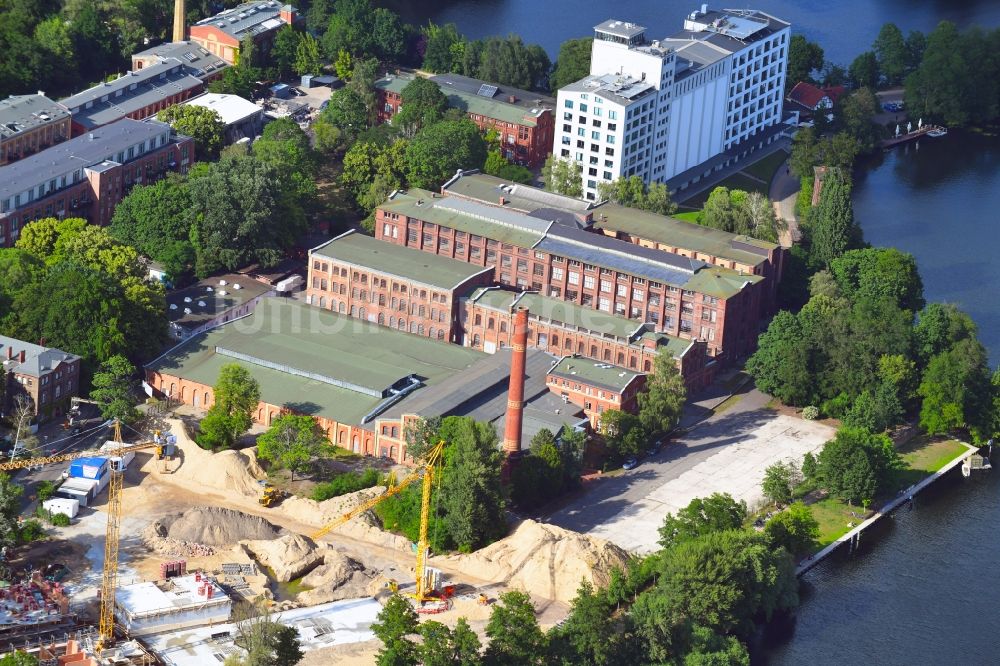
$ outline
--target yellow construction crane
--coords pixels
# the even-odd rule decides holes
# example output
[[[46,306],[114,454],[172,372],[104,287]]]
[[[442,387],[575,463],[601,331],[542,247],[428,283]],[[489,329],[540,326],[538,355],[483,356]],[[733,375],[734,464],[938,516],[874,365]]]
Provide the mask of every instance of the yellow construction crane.
[[[398,494],[416,480],[422,478],[423,482],[421,504],[421,513],[416,565],[415,569],[416,587],[413,597],[421,603],[434,598],[429,595],[430,590],[426,580],[426,563],[429,552],[428,531],[432,483],[436,466],[440,463],[445,442],[441,441],[430,450],[419,468],[402,479],[398,484],[392,485],[382,494],[372,498],[327,524],[310,536],[314,541],[347,522],[373,508],[383,501]]]
[[[118,567],[119,536],[121,512],[121,495],[124,472],[120,465],[111,464],[108,488],[108,502],[105,553],[101,591],[98,641],[95,647],[95,652],[99,652],[105,647],[110,647],[114,641],[114,606]],[[118,448],[108,451],[86,451],[0,463],[0,472],[71,461],[80,458],[90,456],[118,456],[120,460],[124,454],[145,449],[155,448],[157,457],[163,457],[163,446],[156,442],[145,442],[126,446],[122,441],[120,422],[116,419],[113,425],[114,441],[122,445]]]

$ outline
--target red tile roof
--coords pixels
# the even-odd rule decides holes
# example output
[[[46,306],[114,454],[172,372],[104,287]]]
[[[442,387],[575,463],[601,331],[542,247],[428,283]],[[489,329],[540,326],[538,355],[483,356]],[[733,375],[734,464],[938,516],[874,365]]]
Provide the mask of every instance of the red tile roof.
[[[830,99],[834,104],[847,92],[845,86],[840,85],[836,86],[832,86],[824,87],[822,90]]]
[[[825,92],[819,88],[807,82],[798,82],[789,93],[788,99],[799,104],[804,107],[811,110],[815,110],[823,98],[828,96]]]

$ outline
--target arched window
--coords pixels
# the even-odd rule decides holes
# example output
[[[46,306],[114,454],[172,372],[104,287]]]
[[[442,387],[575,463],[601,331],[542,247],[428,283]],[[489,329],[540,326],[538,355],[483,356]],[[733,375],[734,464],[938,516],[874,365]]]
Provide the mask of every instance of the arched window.
[[[494,328],[495,323],[493,318],[489,318],[487,324],[487,329],[489,330],[493,330]]]
[[[420,335],[424,335],[425,330],[423,325],[422,324],[418,324],[417,329],[417,333]]]
[[[551,339],[551,343],[554,348],[558,349],[559,343],[559,339],[557,335],[552,335]]]
[[[611,359],[611,352],[609,349],[605,349],[603,353],[603,360],[608,361],[612,360]]]
[[[346,306],[344,302],[339,303],[339,312],[343,314],[347,313],[346,312]]]
[[[629,359],[629,367],[633,369],[637,368],[636,367],[636,358],[632,355]]]
[[[367,319],[366,318],[366,309],[362,306],[359,311],[359,313],[358,317],[363,320]]]
[[[377,323],[380,325],[384,325],[384,314],[380,312],[378,315],[377,319]]]
[[[473,338],[473,341],[472,346],[477,348],[481,346],[481,338],[479,334],[475,334]]]
[[[353,452],[356,453],[360,453],[360,444],[359,437],[356,435],[353,436],[352,444]]]
[[[481,325],[482,323],[482,317],[478,312],[475,316],[474,320],[474,324],[477,325]]]
[[[409,328],[409,332],[412,333],[416,333],[417,331],[417,324],[414,320],[414,322],[410,322]]]
[[[390,328],[395,328],[396,326],[396,321],[395,317],[390,315],[389,320],[389,324],[388,324]]]
[[[399,430],[398,427],[394,426],[391,429],[391,436],[394,438],[398,438],[399,434]]]
[[[203,403],[206,408],[209,406],[210,400],[210,395],[208,391],[204,391],[204,399]]]
[[[185,402],[186,400],[186,387],[182,386],[181,388],[181,392],[180,397],[181,402]]]
[[[572,349],[572,341],[568,337],[564,339],[564,347],[567,351]]]
[[[440,340],[444,340],[445,338],[445,334],[444,330],[438,330],[437,334],[437,338]]]
[[[357,317],[358,313],[358,309],[356,305],[352,305],[351,308],[351,316],[353,317]]]
[[[652,364],[650,360],[646,359],[644,362],[643,366],[644,372],[650,372]]]
[[[507,330],[507,325],[506,321],[501,321],[499,325],[499,331],[504,334]]]
[[[624,357],[623,353],[619,352],[617,355],[617,359],[616,363],[619,365],[624,365]]]
[[[433,338],[437,337],[436,336],[436,332],[434,327],[430,327],[428,330],[428,337]]]
[[[406,323],[404,319],[400,318],[398,321],[398,329],[401,330],[406,330]]]
[[[326,308],[326,300],[325,296],[321,296],[319,300],[319,307],[322,308]]]
[[[590,357],[593,358],[597,358],[598,351],[596,345],[591,345],[590,348]]]

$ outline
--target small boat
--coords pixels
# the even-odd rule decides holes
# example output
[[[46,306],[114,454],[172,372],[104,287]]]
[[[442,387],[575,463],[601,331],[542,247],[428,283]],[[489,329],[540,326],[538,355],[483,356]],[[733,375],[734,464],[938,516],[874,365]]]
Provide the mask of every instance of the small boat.
[[[941,137],[947,135],[948,131],[947,128],[941,127],[937,127],[927,132],[927,136],[935,138]]]

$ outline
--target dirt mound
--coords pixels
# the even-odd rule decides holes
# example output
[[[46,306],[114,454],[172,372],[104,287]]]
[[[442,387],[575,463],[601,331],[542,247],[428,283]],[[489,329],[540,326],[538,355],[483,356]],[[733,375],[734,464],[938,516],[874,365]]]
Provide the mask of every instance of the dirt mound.
[[[269,540],[252,540],[244,541],[240,544],[256,561],[272,570],[276,581],[287,582],[307,574],[324,561],[327,545],[320,548],[311,540],[299,535],[289,534],[277,539]]]
[[[225,451],[214,453],[203,449],[190,439],[182,422],[178,419],[168,419],[171,433],[176,436],[182,462],[174,474],[180,479],[205,488],[232,491],[247,497],[257,497],[261,491],[257,480],[266,478],[266,474],[257,461],[255,450]]]
[[[173,539],[203,544],[211,546],[230,546],[240,541],[274,539],[281,533],[280,529],[263,518],[230,509],[214,507],[195,507],[178,516],[165,518],[158,522],[166,529],[165,536]]]
[[[365,501],[384,493],[387,488],[380,486],[376,486],[319,502],[299,497],[291,497],[284,500],[279,509],[289,517],[318,529],[355,508]],[[411,544],[406,538],[383,531],[376,517],[370,512],[366,512],[334,530],[339,534],[394,550],[408,550]]]
[[[504,582],[536,595],[559,601],[569,602],[575,597],[580,581],[584,579],[602,588],[608,585],[613,567],[624,567],[629,559],[627,552],[605,540],[584,535],[552,525],[523,520],[511,535],[472,554],[447,556],[435,559],[464,574],[481,579]]]
[[[369,596],[373,577],[361,564],[341,553],[333,550],[328,550],[324,557],[324,561],[301,580],[303,587],[311,588],[299,594],[297,598],[303,605],[315,605],[345,599]]]

